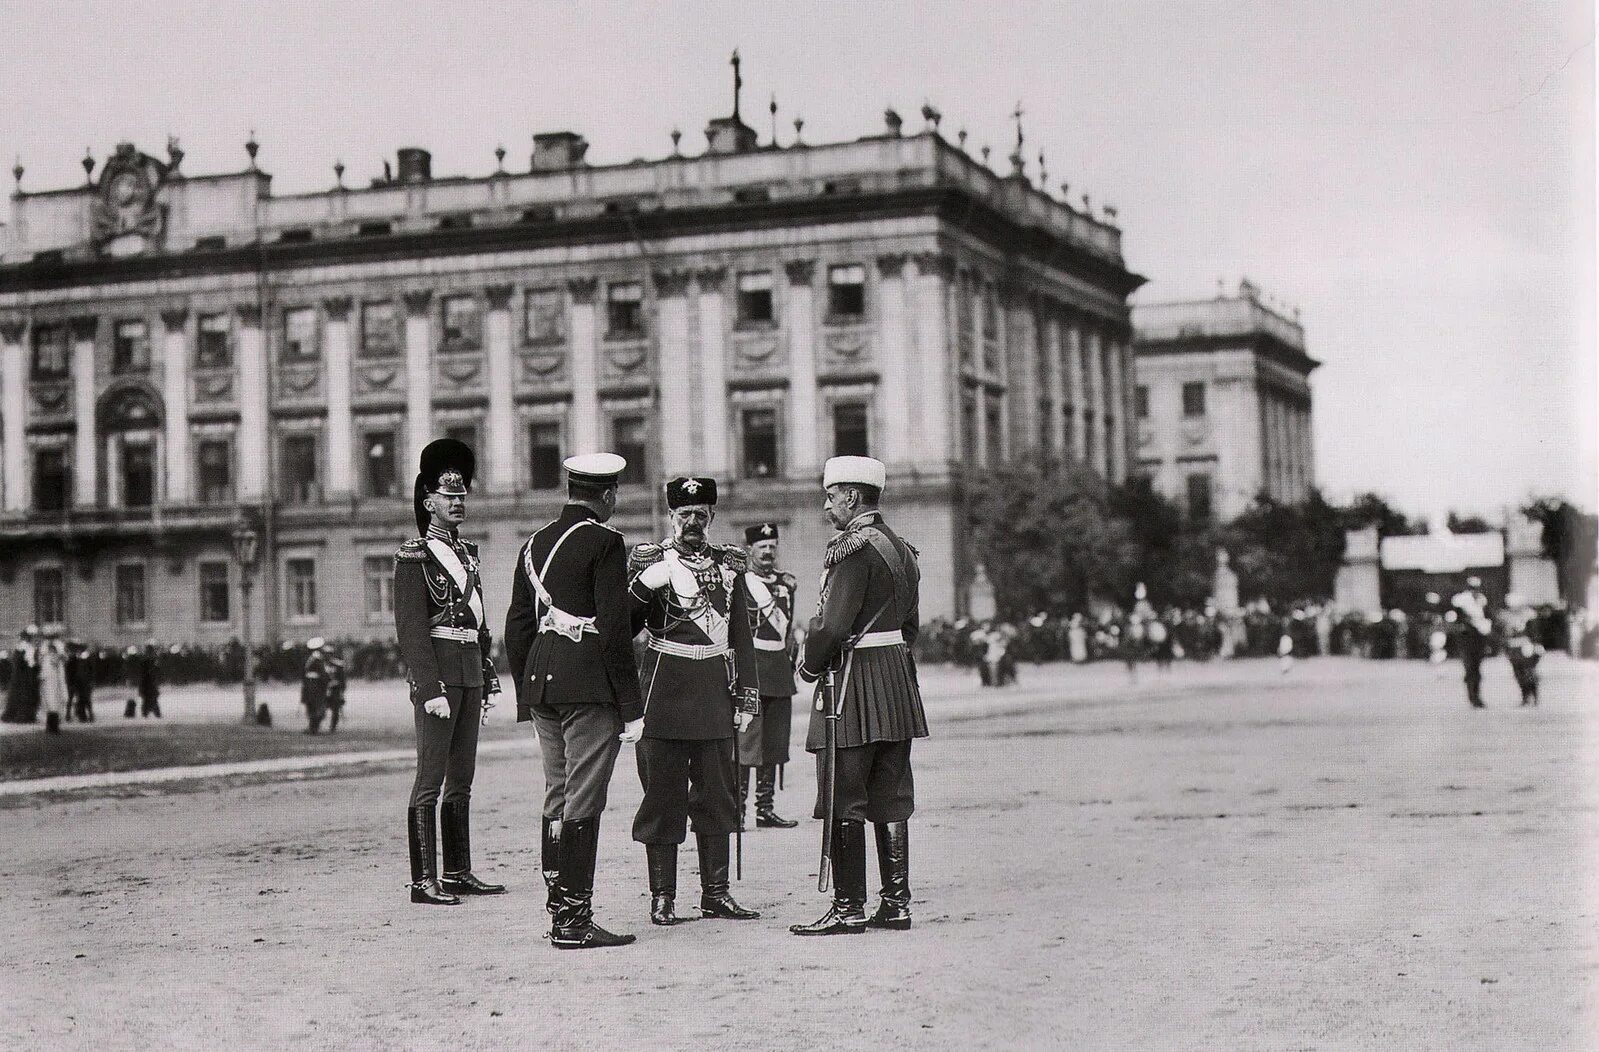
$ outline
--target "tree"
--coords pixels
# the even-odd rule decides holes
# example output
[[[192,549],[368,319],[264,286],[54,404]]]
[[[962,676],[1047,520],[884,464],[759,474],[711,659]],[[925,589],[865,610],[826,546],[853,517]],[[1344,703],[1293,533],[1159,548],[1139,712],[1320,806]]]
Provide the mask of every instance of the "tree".
[[[1599,542],[1599,517],[1586,513],[1562,498],[1546,497],[1531,502],[1521,510],[1528,518],[1540,523],[1542,527],[1541,541],[1544,555],[1555,563],[1561,599],[1570,607],[1586,606],[1587,587],[1595,569],[1596,546]]]
[[[1146,584],[1150,601],[1157,607],[1169,606],[1198,607],[1213,591],[1217,539],[1210,525],[1188,521],[1178,505],[1154,490],[1152,480],[1144,476],[1134,476],[1110,491],[1110,513],[1127,524],[1133,549],[1135,578]]]
[[[1354,530],[1376,524],[1380,536],[1397,536],[1418,535],[1426,532],[1424,522],[1413,522],[1389,504],[1385,498],[1373,492],[1367,492],[1357,496],[1342,510],[1341,515],[1345,529]]]
[[[1350,519],[1350,509],[1339,509],[1327,503],[1319,491],[1313,491],[1304,504],[1284,505],[1263,497],[1221,530],[1239,580],[1240,595],[1245,598],[1265,598],[1278,608],[1303,600],[1330,599],[1344,550],[1345,528]],[[1377,497],[1385,513],[1404,520]]]
[[[1452,534],[1482,534],[1494,532],[1496,529],[1483,518],[1476,515],[1463,515],[1454,511],[1449,511],[1447,518],[1447,527]]]

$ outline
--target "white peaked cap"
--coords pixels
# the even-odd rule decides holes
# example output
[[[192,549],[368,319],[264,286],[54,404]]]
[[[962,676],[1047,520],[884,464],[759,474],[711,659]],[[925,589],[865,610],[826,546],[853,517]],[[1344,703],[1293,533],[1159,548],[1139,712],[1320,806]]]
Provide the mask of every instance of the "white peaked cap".
[[[827,488],[836,484],[853,483],[872,486],[881,491],[886,487],[886,467],[882,462],[874,458],[859,456],[839,456],[828,459],[824,469],[823,487]]]
[[[566,458],[563,462],[563,466],[567,471],[570,480],[602,485],[614,485],[627,464],[624,458],[613,453],[602,452],[576,455]]]

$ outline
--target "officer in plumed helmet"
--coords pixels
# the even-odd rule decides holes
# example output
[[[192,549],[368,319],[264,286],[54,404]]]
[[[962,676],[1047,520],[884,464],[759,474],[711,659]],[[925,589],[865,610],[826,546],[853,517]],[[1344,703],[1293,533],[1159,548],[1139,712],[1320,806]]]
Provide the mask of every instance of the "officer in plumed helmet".
[[[491,659],[492,639],[486,622],[476,546],[458,536],[476,466],[472,449],[459,441],[441,438],[424,447],[414,487],[414,512],[420,536],[405,542],[396,552],[393,594],[398,645],[407,668],[416,734],[418,763],[407,816],[413,904],[459,905],[458,895],[501,894],[505,886],[484,882],[472,873],[470,838],[470,799],[480,725],[500,687]],[[440,876],[435,849],[435,810],[443,838],[443,872]]]
[[[761,692],[760,715],[738,737],[742,821],[752,771],[755,782],[757,828],[793,828],[799,823],[781,816],[774,810],[778,768],[788,760],[795,683],[793,665],[795,636],[793,622],[797,590],[796,577],[776,567],[781,532],[776,522],[765,522],[745,528],[745,543],[750,555],[750,567],[745,573]]]

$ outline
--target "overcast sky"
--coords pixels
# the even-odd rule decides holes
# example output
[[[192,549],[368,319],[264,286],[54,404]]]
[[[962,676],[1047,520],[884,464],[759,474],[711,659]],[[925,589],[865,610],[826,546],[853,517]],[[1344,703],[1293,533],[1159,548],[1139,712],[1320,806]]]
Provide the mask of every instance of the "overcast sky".
[[[1272,296],[1301,307],[1311,352],[1326,364],[1314,374],[1317,473],[1333,497],[1375,488],[1413,512],[1496,511],[1534,491],[1579,495],[1591,507],[1595,488],[1594,19],[1591,4],[1520,2],[1149,2],[605,3],[338,3],[84,3],[0,0],[0,159],[22,158],[31,190],[74,184],[86,145],[100,158],[123,138],[159,155],[169,132],[181,136],[191,174],[240,168],[251,127],[278,193],[331,186],[333,161],[344,160],[349,183],[363,184],[400,145],[430,147],[436,174],[487,174],[499,143],[524,167],[533,131],[572,129],[587,135],[597,163],[663,155],[675,125],[698,151],[705,120],[729,110],[728,53],[737,45],[744,59],[746,118],[768,137],[767,100],[776,92],[785,143],[799,114],[812,143],[875,133],[890,103],[917,129],[924,98],[942,110],[947,136],[963,128],[1002,165],[1015,133],[1008,114],[1022,100],[1031,168],[1044,148],[1051,180],[1119,207],[1128,265],[1151,280],[1139,300],[1203,297],[1246,274]]]

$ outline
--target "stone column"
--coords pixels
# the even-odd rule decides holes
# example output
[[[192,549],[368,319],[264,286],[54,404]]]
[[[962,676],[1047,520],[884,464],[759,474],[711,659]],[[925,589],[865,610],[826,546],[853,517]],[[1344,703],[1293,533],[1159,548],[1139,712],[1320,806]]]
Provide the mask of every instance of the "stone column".
[[[571,299],[571,336],[572,434],[574,455],[603,451],[598,390],[599,331],[596,313],[597,278],[579,277],[567,281]]]
[[[880,276],[878,285],[879,309],[876,330],[878,342],[877,359],[880,375],[877,391],[877,401],[884,434],[874,443],[876,456],[892,468],[907,463],[914,442],[911,404],[919,395],[912,382],[904,268],[909,256],[903,253],[880,255],[877,260]]]
[[[516,455],[513,352],[513,285],[503,284],[486,287],[485,292],[488,308],[485,330],[486,344],[486,380],[489,398],[485,440],[486,446],[487,490],[492,493],[511,493],[516,487]]]
[[[1038,433],[1034,420],[1037,410],[1034,316],[1030,308],[1029,297],[1021,286],[1014,285],[1006,289],[1003,311],[1008,367],[1006,400],[1010,408],[1007,424],[1007,440],[1012,456],[1021,456],[1036,443]]]
[[[816,266],[815,260],[793,260],[784,265],[789,285],[785,316],[789,358],[789,389],[787,429],[788,441],[787,476],[805,479],[815,474],[821,462],[818,438],[818,406],[816,322],[816,308],[813,282]]]
[[[684,475],[694,470],[692,370],[690,366],[688,304],[687,294],[691,273],[686,270],[655,271],[652,275],[658,309],[659,327],[658,383],[660,392],[661,472],[668,476]]]
[[[1050,423],[1051,444],[1054,457],[1063,458],[1070,453],[1066,446],[1065,409],[1067,397],[1062,351],[1059,314],[1051,307],[1044,318],[1045,334],[1042,351],[1047,360],[1048,392],[1052,408],[1052,419]]]
[[[1084,402],[1085,406],[1084,446],[1088,465],[1101,474],[1106,474],[1106,456],[1103,421],[1104,383],[1100,336],[1096,330],[1085,325],[1082,337],[1082,348],[1085,370]]]
[[[175,309],[161,312],[163,326],[162,369],[165,433],[164,452],[165,501],[176,504],[188,503],[191,498],[188,416],[188,310]]]
[[[911,298],[911,309],[915,324],[915,357],[919,366],[920,384],[916,399],[920,415],[917,426],[918,448],[933,453],[937,469],[942,470],[946,462],[958,456],[959,448],[952,423],[956,419],[955,384],[957,350],[949,336],[947,309],[948,300],[947,289],[954,275],[954,259],[942,253],[928,252],[916,256],[917,273]]]
[[[97,502],[97,449],[95,419],[95,352],[99,321],[98,317],[81,317],[72,319],[70,326],[73,347],[72,366],[75,411],[74,504],[79,507],[93,507]]]
[[[1105,362],[1107,371],[1106,430],[1108,477],[1115,482],[1121,482],[1126,476],[1126,434],[1128,421],[1123,370],[1124,360],[1123,347],[1115,336],[1107,338],[1105,345]]]
[[[429,311],[432,295],[431,290],[417,290],[404,293],[403,300],[406,312],[405,330],[406,398],[406,451],[398,472],[402,479],[411,472],[407,465],[416,463],[421,451],[432,437],[431,395],[432,391],[432,326]]]
[[[240,325],[237,337],[240,419],[236,451],[239,470],[237,491],[240,503],[260,502],[266,495],[268,444],[268,408],[267,357],[260,306],[253,304],[237,308]]]
[[[1086,415],[1091,402],[1087,386],[1082,330],[1078,321],[1069,318],[1065,323],[1065,353],[1067,360],[1067,381],[1074,414],[1073,425],[1070,430],[1071,454],[1078,462],[1087,464],[1087,440]]]
[[[352,344],[350,326],[351,296],[337,296],[325,300],[323,306],[325,317],[325,356],[327,383],[327,491],[330,499],[349,498],[354,492],[354,465],[351,375]]]
[[[727,472],[729,464],[728,410],[725,377],[726,369],[726,330],[722,289],[726,276],[725,267],[699,269],[695,277],[698,287],[699,339],[701,350],[701,402],[703,437],[703,449],[700,461],[706,474],[719,477]]]
[[[27,511],[30,503],[30,479],[25,440],[26,394],[26,322],[21,318],[0,319],[0,423],[0,483],[3,487],[3,508],[5,512],[21,513]]]

